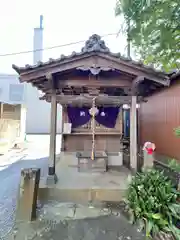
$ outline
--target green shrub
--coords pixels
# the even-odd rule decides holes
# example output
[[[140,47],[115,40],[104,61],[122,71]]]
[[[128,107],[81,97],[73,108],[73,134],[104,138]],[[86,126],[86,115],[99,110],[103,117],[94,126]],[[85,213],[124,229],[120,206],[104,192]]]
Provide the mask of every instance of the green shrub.
[[[180,172],[180,165],[177,161],[176,159],[172,159],[168,160],[168,167],[177,172]]]
[[[168,161],[168,165],[171,169],[175,171],[180,172],[180,165],[177,161],[176,159],[169,159]],[[174,133],[176,137],[180,137],[180,126],[174,129]]]
[[[177,137],[180,137],[180,126],[176,128],[175,127],[174,132]]]
[[[180,172],[180,163],[178,163],[176,159],[169,159],[168,162],[168,167],[175,171]],[[180,137],[180,126],[174,129],[174,133],[176,137]]]
[[[152,169],[151,170],[147,170],[141,173],[137,173],[132,179],[127,192],[126,202],[129,215],[131,219],[132,223],[138,223],[141,229],[145,229],[147,237],[152,237],[162,231],[172,233],[176,239],[180,239],[180,230],[174,225],[179,218],[180,220],[180,206],[177,202],[178,193],[172,186],[171,182],[160,172],[156,170]]]

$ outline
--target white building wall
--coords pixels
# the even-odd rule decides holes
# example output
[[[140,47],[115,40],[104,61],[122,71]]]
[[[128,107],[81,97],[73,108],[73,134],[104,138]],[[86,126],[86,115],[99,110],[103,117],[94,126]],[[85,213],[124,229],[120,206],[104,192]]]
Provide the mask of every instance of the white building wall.
[[[50,115],[51,113],[50,104],[45,101],[39,100],[40,95],[39,94],[38,90],[30,84],[26,84],[27,98],[26,107],[27,105],[26,126],[26,133],[37,133],[39,134],[50,133]],[[33,56],[33,64],[37,63],[43,59],[43,25],[42,27],[43,22],[43,18],[44,17],[40,16],[40,24],[39,28],[34,28],[33,47],[34,51]],[[62,107],[58,104],[57,111],[57,133],[61,133],[62,129],[61,130],[62,120]]]
[[[22,110],[23,114],[22,115],[24,119],[25,123],[25,130],[27,134],[31,133],[36,134],[43,134],[50,133],[50,114],[51,110],[50,108],[50,104],[45,101],[39,100],[39,93],[37,89],[31,86],[33,85],[29,84],[24,84],[20,83],[17,75],[0,74],[0,102],[2,102],[12,104],[22,104]],[[23,94],[22,95],[19,99],[21,101],[17,101],[17,99],[11,99],[10,96],[10,86],[14,85],[18,85],[22,91],[19,91]],[[62,117],[62,107],[58,104],[57,111],[57,133],[61,133]],[[26,115],[25,112],[25,108],[26,110]]]
[[[50,104],[45,101],[39,100],[40,95],[37,89],[30,84],[24,84],[20,83],[17,75],[0,74],[0,102],[3,102],[13,104],[22,104],[22,116],[24,119],[25,123],[24,127],[27,134],[50,134],[50,115],[51,113]],[[42,61],[43,36],[42,19],[41,15],[40,22],[40,27],[34,29],[33,47],[35,51],[34,50],[33,59],[35,65],[38,61]],[[19,86],[18,93],[19,93],[21,89],[21,98],[14,99],[10,99],[10,87],[12,84]],[[61,133],[62,129],[62,109],[61,105],[58,105],[57,110],[57,133]],[[25,112],[25,107],[26,109],[26,115]]]
[[[25,103],[26,99],[26,89],[25,84],[21,84],[20,86],[19,80],[17,75],[9,74],[0,74],[0,102],[2,102],[12,104],[20,104]],[[12,87],[17,86],[18,84],[18,90],[17,94],[20,96],[11,96],[13,95],[11,89]]]
[[[26,125],[26,133],[27,133],[39,134],[50,133],[50,112],[51,114],[50,104],[45,101],[39,100],[39,93],[37,89],[33,87],[29,84],[27,84],[27,101],[26,108],[27,106]],[[57,133],[61,133],[62,106],[58,105],[57,110]]]

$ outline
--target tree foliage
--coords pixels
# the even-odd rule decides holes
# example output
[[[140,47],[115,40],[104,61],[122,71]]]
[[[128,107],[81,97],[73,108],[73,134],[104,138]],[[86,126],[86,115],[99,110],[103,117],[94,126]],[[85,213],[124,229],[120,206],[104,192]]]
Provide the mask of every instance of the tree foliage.
[[[123,15],[127,26],[129,25],[129,35],[132,45],[135,49],[138,54],[140,54],[141,58],[146,64],[150,63],[156,65],[154,66],[165,68],[163,69],[167,71],[180,68],[180,0],[117,0],[115,10],[116,16]]]

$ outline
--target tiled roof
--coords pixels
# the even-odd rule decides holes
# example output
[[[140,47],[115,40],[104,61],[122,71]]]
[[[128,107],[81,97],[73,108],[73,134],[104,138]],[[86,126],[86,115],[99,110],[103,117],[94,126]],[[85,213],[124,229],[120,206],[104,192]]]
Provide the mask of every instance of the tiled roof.
[[[39,62],[35,65],[25,65],[25,67],[19,67],[15,65],[12,65],[13,69],[14,69],[20,74],[24,72],[33,70],[34,69],[47,66],[53,64],[60,64],[64,61],[66,60],[70,60],[76,57],[85,55],[89,53],[104,53],[110,56],[133,65],[139,67],[144,68],[147,72],[152,73],[154,73],[167,76],[167,73],[158,70],[152,67],[144,65],[143,63],[139,61],[139,62],[134,61],[130,58],[124,57],[119,53],[112,53],[98,34],[94,34],[85,42],[85,46],[81,49],[81,52],[73,52],[69,55],[68,56],[62,55],[58,59],[54,59],[50,58],[49,61],[45,62]]]
[[[174,73],[169,74],[170,80],[174,80],[178,78],[180,78],[180,71],[179,70],[177,71],[172,72]]]

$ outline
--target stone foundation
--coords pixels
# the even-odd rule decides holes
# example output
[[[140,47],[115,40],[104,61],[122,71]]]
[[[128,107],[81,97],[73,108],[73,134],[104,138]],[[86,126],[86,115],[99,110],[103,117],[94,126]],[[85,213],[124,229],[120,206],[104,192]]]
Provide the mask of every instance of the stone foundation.
[[[123,154],[120,152],[116,153],[112,153],[108,154],[108,165],[111,169],[111,167],[116,168],[117,166],[117,169],[123,165]]]
[[[110,159],[117,161],[114,169],[112,164],[110,165],[107,172],[94,172],[90,171],[78,172],[78,160],[75,153],[61,153],[60,158],[56,162],[56,174],[58,178],[58,182],[52,186],[47,186],[46,179],[46,175],[43,182],[41,178],[39,193],[40,200],[47,199],[62,201],[64,202],[69,201],[80,203],[96,201],[121,201],[123,198],[128,185],[129,176],[131,173],[128,169],[122,166],[117,167],[121,162],[118,155],[116,156],[110,156]]]

